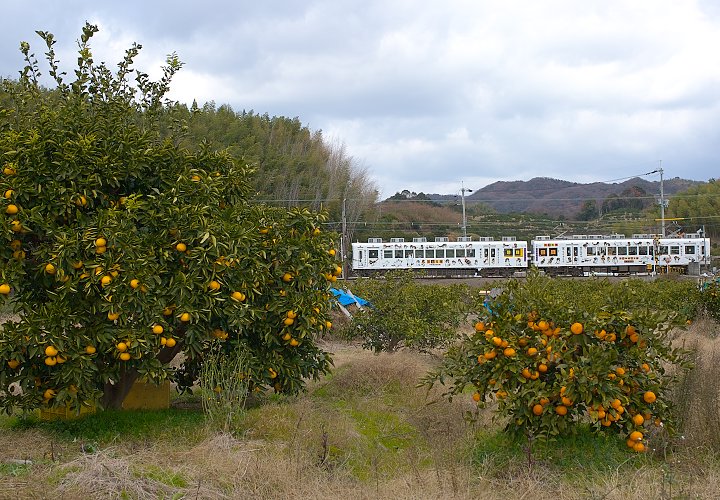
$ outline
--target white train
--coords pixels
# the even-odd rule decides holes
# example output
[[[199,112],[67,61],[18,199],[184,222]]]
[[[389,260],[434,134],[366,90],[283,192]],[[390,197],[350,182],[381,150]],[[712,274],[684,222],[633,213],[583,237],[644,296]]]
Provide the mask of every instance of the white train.
[[[551,275],[584,276],[594,274],[618,275],[660,273],[698,274],[710,267],[710,240],[699,233],[663,237],[654,234],[614,235],[577,235],[555,238],[539,235],[529,243],[506,236],[497,241],[492,238],[482,238],[474,241],[470,238],[461,238],[457,241],[451,241],[447,238],[437,238],[432,243],[423,238],[413,238],[412,243],[401,238],[392,238],[387,243],[378,238],[370,238],[367,243],[352,243],[352,267],[355,275],[366,276],[398,269],[422,270],[431,276],[509,276],[526,271],[531,264]]]

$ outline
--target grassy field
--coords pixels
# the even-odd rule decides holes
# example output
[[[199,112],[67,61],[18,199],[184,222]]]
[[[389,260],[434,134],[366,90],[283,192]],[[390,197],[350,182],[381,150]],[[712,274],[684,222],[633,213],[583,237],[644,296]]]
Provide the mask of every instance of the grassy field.
[[[311,384],[308,393],[295,398],[274,397],[243,414],[231,432],[221,432],[207,424],[196,397],[178,397],[175,409],[161,411],[107,412],[72,421],[43,423],[30,419],[0,417],[0,498],[248,498],[481,498],[626,499],[717,498],[720,487],[720,400],[717,382],[720,374],[718,324],[700,319],[676,340],[697,348],[696,366],[675,397],[684,414],[683,434],[671,441],[659,437],[649,444],[654,450],[642,455],[630,453],[620,439],[600,439],[581,429],[577,436],[546,445],[511,441],[500,432],[503,422],[493,421],[491,407],[483,411],[475,424],[466,423],[462,414],[475,408],[469,396],[447,402],[440,387],[430,391],[416,385],[438,358],[406,351],[376,356],[351,344],[333,343],[326,347],[336,354],[333,375]]]

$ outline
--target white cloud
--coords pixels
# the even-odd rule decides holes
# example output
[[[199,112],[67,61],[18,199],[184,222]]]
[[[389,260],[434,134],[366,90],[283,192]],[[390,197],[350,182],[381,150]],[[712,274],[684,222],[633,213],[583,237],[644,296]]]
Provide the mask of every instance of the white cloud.
[[[145,46],[137,65],[156,77],[167,53],[176,51],[186,65],[176,78],[172,96],[189,103],[194,99],[295,118],[345,143],[349,154],[365,163],[386,196],[403,189],[428,192],[466,185],[551,175],[577,182],[621,177],[636,164],[641,171],[661,158],[669,174],[703,180],[716,176],[720,110],[720,9],[710,0],[589,0],[583,3],[572,0],[481,2],[475,0],[423,1],[335,0],[256,2],[211,0],[201,5],[194,2],[126,2],[119,4],[75,0],[61,5],[50,0],[39,0],[33,10],[14,0],[5,7],[7,29],[0,36],[0,75],[15,75],[22,65],[16,48],[20,40],[35,40],[34,29],[54,31],[64,60],[70,61],[85,18],[102,27],[93,42],[98,59],[115,64],[134,40]]]

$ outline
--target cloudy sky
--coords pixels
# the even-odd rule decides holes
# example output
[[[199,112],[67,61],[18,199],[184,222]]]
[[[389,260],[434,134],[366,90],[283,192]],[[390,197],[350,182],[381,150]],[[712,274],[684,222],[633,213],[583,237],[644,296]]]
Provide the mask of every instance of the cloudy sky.
[[[29,41],[39,56],[45,50],[34,30],[51,31],[58,41],[56,50],[70,73],[76,44],[85,20],[98,25],[101,31],[92,40],[95,58],[114,65],[134,41],[144,45],[136,66],[156,77],[167,53],[176,52],[185,65],[174,81],[172,98],[185,102],[229,104],[233,109],[295,117],[330,140],[345,144],[347,153],[369,172],[384,197],[404,189],[420,192],[457,193],[463,185],[474,190],[499,180],[525,180],[539,176],[582,182],[615,180],[664,168],[665,176],[704,180],[720,176],[720,3],[715,0],[437,0],[207,0],[201,1],[0,0],[4,20],[0,36],[0,76],[16,76],[23,64],[18,48],[20,41]],[[657,173],[644,178],[658,181]]]

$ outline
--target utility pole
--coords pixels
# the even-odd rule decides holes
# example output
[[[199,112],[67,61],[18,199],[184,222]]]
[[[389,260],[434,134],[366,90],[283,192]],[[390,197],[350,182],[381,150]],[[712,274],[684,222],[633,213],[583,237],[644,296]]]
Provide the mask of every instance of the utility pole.
[[[472,192],[472,189],[468,189],[464,188],[464,181],[461,181],[461,194],[462,216],[462,222],[463,238],[467,238],[467,230],[466,213],[465,196],[465,192]]]

